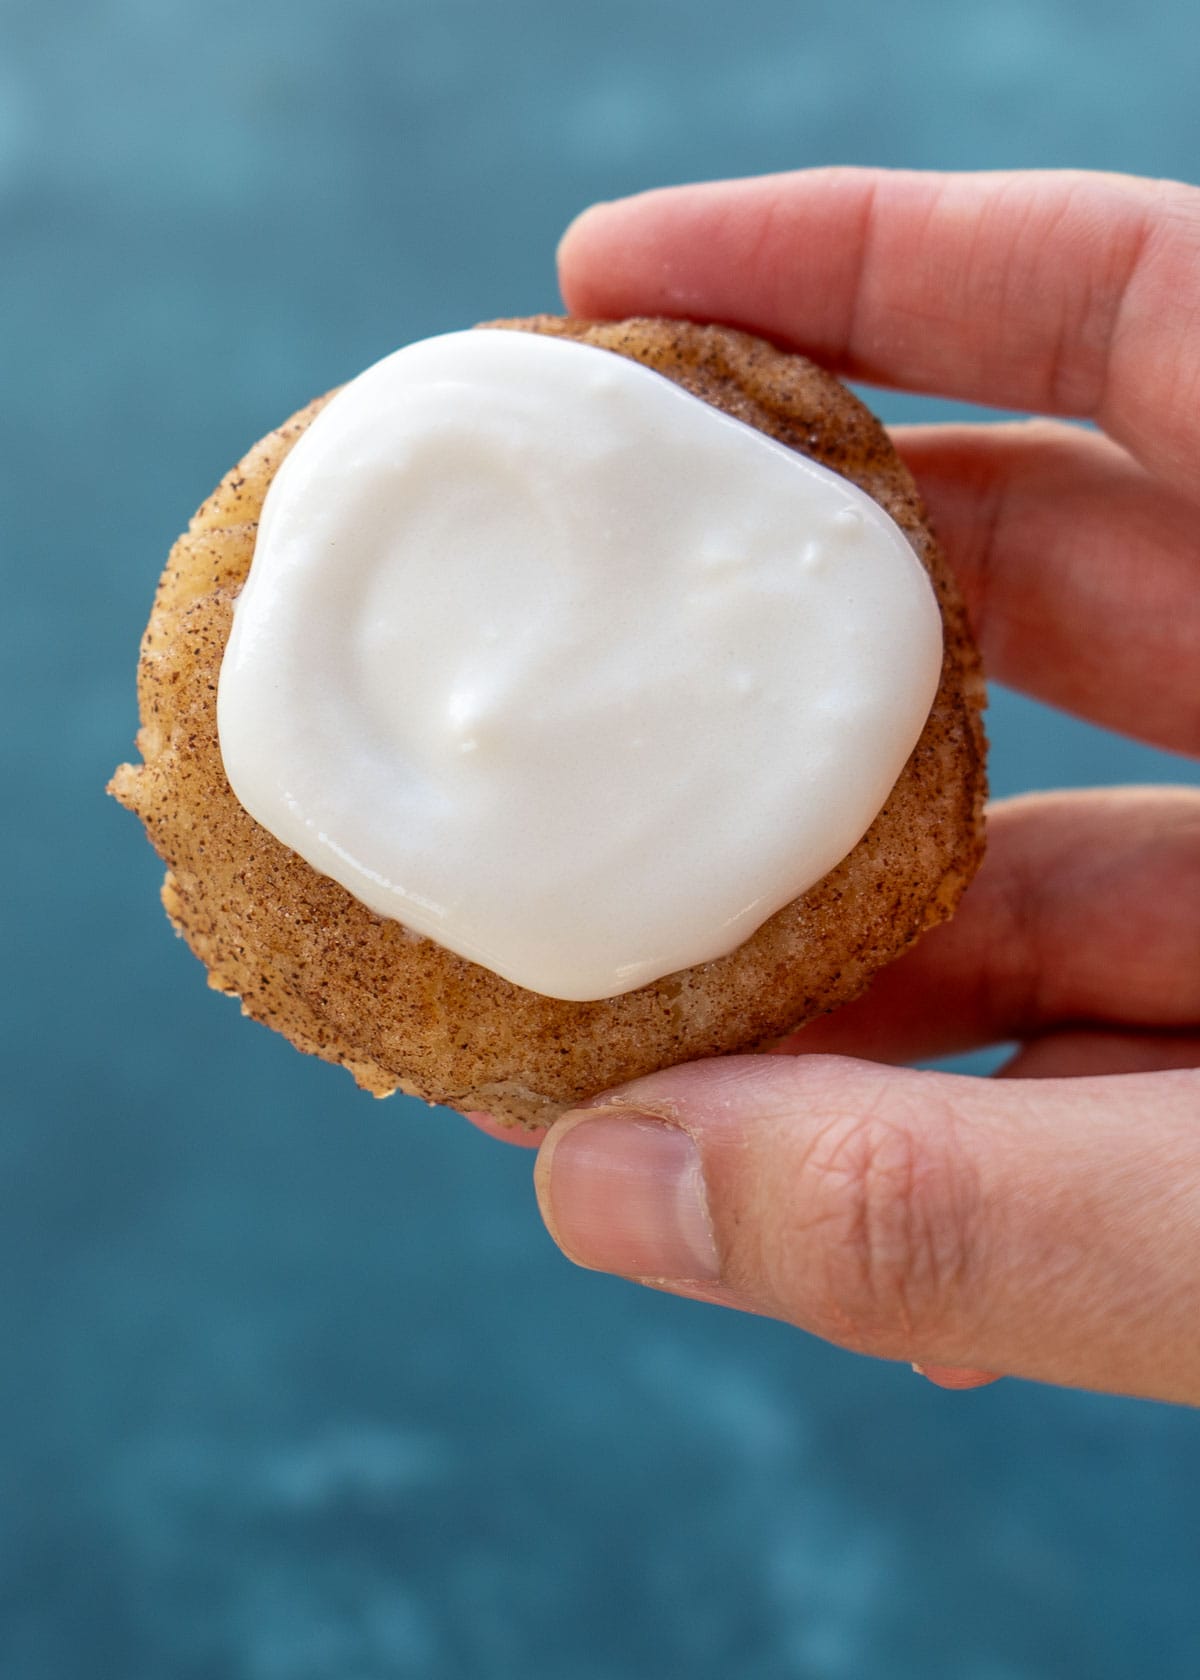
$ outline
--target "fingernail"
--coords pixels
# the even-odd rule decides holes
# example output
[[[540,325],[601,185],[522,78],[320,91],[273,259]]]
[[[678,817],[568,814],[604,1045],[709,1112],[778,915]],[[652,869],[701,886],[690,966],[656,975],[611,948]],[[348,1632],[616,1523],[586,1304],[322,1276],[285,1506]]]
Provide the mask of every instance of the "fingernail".
[[[720,1275],[698,1149],[687,1132],[654,1118],[628,1112],[588,1111],[562,1119],[551,1131],[539,1157],[535,1179],[541,1211],[551,1235],[568,1256],[582,1266],[631,1278],[660,1281],[713,1281]]]

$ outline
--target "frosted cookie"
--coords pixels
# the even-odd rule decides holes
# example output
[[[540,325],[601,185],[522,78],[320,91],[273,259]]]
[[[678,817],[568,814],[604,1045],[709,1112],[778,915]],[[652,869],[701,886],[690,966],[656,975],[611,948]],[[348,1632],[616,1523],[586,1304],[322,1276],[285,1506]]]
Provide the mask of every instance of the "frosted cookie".
[[[842,384],[804,360],[727,329],[651,320],[600,325],[540,316],[408,347],[263,439],[205,503],[171,553],[142,647],[140,765],[120,767],[111,788],[141,818],[167,866],[165,908],[219,988],[301,1048],[347,1066],[361,1085],[539,1125],[582,1098],[665,1064],[755,1047],[848,1000],[922,931],[950,914],[982,855],[983,686],[960,600],[908,476],[881,427]]]

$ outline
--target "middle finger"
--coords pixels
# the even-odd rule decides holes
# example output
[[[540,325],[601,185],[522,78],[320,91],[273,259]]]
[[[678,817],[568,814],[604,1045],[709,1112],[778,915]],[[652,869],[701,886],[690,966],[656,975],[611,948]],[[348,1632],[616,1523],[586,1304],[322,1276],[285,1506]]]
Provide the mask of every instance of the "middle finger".
[[[988,675],[1052,704],[1160,746],[1186,753],[1200,754],[1200,549],[1195,508],[1101,435],[1055,421],[896,428],[893,439],[915,477],[965,594]]]

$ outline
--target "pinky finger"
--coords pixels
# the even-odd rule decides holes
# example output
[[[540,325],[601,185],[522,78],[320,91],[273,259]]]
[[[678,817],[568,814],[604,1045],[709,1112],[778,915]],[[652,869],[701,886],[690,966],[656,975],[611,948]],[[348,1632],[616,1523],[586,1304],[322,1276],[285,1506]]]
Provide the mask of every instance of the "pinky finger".
[[[1081,1028],[1050,1033],[1027,1041],[999,1071],[997,1077],[1012,1078],[1074,1077],[1141,1073],[1200,1067],[1200,1032],[1114,1032]]]

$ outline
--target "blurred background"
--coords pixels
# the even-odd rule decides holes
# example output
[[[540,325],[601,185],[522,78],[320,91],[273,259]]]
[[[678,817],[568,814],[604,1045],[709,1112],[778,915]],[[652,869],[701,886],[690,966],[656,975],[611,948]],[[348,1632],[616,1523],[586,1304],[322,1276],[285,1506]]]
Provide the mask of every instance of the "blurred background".
[[[211,992],[156,902],[161,870],[134,821],[102,794],[112,766],[132,752],[136,647],[166,548],[193,508],[248,444],[306,400],[407,340],[494,316],[556,307],[552,249],[567,219],[589,201],[659,183],[840,160],[948,168],[1074,164],[1196,179],[1200,40],[1193,1],[909,0],[909,4],[559,0],[0,0],[3,570],[6,960],[0,1175],[0,1673],[8,1680],[337,1680],[789,1676],[855,1680],[1182,1677],[1200,1674],[1200,1420],[1191,1412],[1015,1384],[959,1397],[787,1330],[572,1270],[536,1220],[528,1154],[491,1144],[455,1116],[358,1094],[347,1075],[300,1056]],[[995,790],[1198,776],[1192,767],[998,693],[991,716]],[[880,396],[885,419],[947,412],[949,405]]]

